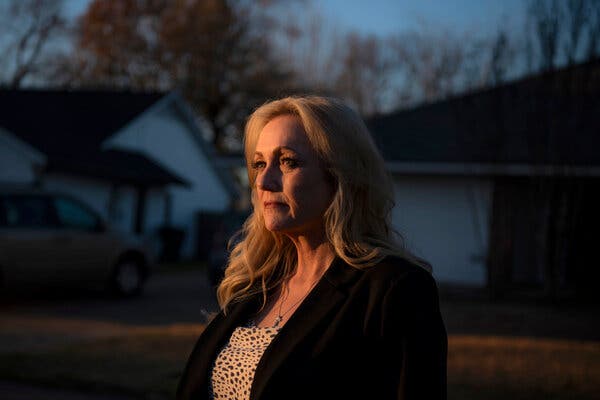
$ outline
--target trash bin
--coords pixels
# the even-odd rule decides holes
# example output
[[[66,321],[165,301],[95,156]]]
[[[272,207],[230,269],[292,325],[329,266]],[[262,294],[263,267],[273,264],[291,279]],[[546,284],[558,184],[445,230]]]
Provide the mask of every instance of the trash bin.
[[[159,258],[159,262],[175,262],[179,261],[182,244],[185,236],[185,232],[183,229],[170,226],[166,226],[159,228],[159,235],[162,245],[162,249]]]

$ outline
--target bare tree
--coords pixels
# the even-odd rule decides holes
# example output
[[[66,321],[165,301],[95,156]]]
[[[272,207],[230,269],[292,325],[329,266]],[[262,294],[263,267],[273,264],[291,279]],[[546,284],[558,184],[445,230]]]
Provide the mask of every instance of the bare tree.
[[[351,32],[345,39],[343,57],[340,61],[340,69],[333,86],[335,92],[352,103],[362,115],[370,115],[383,110],[386,91],[393,69],[397,67],[389,53],[386,42],[374,36],[362,36]]]
[[[536,59],[540,70],[545,71],[553,69],[560,65],[573,65],[597,57],[599,52],[600,20],[600,3],[596,0],[570,0],[566,1],[554,0],[531,0],[528,5],[527,14],[529,25],[526,39],[528,43],[526,55],[532,65]],[[530,68],[528,72],[533,72],[537,68]]]
[[[567,60],[567,64],[571,65],[574,64],[579,53],[580,43],[589,18],[589,3],[584,0],[568,0],[566,3],[566,11],[564,15],[565,20],[567,37],[564,46],[564,50]]]
[[[560,43],[559,37],[560,33],[560,25],[562,17],[562,9],[558,0],[547,1],[543,0],[533,0],[530,5],[529,12],[534,21],[534,29],[538,42],[540,53],[540,62],[542,70],[549,70],[554,68],[555,66]]]
[[[126,0],[115,2],[94,0],[80,20],[76,50],[72,57],[63,61],[64,83],[70,86],[107,86],[133,89],[180,90],[211,131],[213,142],[217,149],[226,151],[231,143],[239,143],[240,130],[246,116],[252,108],[285,87],[288,75],[275,61],[268,43],[253,26],[252,13],[243,3],[224,0]]]
[[[424,101],[433,101],[472,88],[479,87],[491,79],[497,82],[504,79],[513,55],[512,45],[506,35],[501,36],[494,49],[493,60],[486,59],[489,42],[485,40],[475,40],[472,35],[428,30],[397,34],[386,37],[360,34],[354,31],[342,33],[336,30],[335,21],[326,21],[320,13],[309,8],[299,20],[297,16],[282,19],[278,34],[272,35],[274,43],[285,56],[282,61],[295,72],[297,87],[306,88],[310,91],[336,95],[350,102],[364,115],[384,112]],[[491,72],[482,71],[486,66]]]
[[[585,52],[586,59],[592,59],[596,57],[600,54],[600,1],[589,1],[588,6],[589,18],[587,19],[588,23],[588,41],[587,48]]]
[[[303,88],[309,91],[320,93],[331,93],[333,84],[336,80],[342,66],[341,60],[344,56],[343,48],[344,36],[340,34],[334,24],[327,21],[318,11],[308,8],[303,14],[302,20],[298,20],[297,15],[289,15],[281,19],[276,28],[269,37],[273,46],[278,49],[281,62],[288,68],[294,71],[296,80],[295,85],[299,88]]]
[[[42,66],[50,55],[53,46],[57,45],[57,41],[66,31],[67,24],[62,12],[62,0],[13,0],[0,3],[0,35],[3,39],[0,43],[0,51],[3,55],[1,59],[2,80],[8,86],[14,88],[21,87],[25,81],[40,72]]]
[[[514,52],[510,45],[508,37],[504,31],[500,31],[494,40],[491,51],[490,63],[490,83],[493,85],[497,85],[505,81],[509,66],[512,64],[512,60],[514,56]]]
[[[391,79],[398,66],[388,39],[372,35],[365,35],[352,31],[340,33],[334,22],[326,20],[318,11],[309,9],[303,13],[301,22],[295,17],[283,18],[278,28],[279,33],[271,36],[273,43],[284,56],[283,63],[294,71],[296,81],[294,85],[297,90],[336,96],[342,98],[351,104],[364,116],[390,109]]]
[[[420,101],[428,102],[449,96],[461,90],[464,76],[463,74],[466,60],[467,48],[464,40],[460,40],[456,36],[449,33],[436,34],[432,33],[414,32],[397,37],[394,43],[394,48],[406,72],[408,80],[415,85],[413,96]]]
[[[117,2],[93,1],[77,23],[75,51],[64,62],[62,66],[64,84],[71,86],[79,86],[83,85],[100,86],[129,87],[135,89],[148,89],[157,87],[162,73],[160,69],[160,51],[156,32],[159,26],[161,13],[167,3],[163,0],[145,0],[139,1],[125,0]]]

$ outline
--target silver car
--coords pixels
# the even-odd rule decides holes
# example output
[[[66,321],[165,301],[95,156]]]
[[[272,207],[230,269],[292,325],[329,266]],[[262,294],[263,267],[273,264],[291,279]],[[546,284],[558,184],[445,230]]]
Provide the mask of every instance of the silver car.
[[[64,194],[46,192],[40,189],[24,188],[8,189],[0,186],[0,285],[5,291],[18,290],[22,288],[65,287],[101,287],[121,296],[132,296],[140,294],[150,274],[153,262],[148,249],[134,236],[110,230],[100,216],[79,200]]]

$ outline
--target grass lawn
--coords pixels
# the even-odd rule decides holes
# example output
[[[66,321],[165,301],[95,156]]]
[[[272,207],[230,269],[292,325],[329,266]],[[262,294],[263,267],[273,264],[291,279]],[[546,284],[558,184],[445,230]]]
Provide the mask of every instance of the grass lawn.
[[[112,392],[136,395],[155,399],[172,398],[184,363],[194,344],[198,334],[189,332],[189,328],[181,332],[170,329],[166,332],[139,333],[93,340],[41,349],[35,351],[7,353],[0,354],[0,378],[18,381],[39,383],[51,386],[98,392]]]
[[[600,342],[530,338],[457,335],[450,335],[449,340],[448,371],[449,399],[508,399],[514,400],[527,399],[597,399],[600,392]]]
[[[0,378],[40,383],[54,386],[102,392],[127,393],[155,399],[172,399],[183,366],[202,327],[193,328],[156,327],[145,332],[137,330],[132,333],[68,344],[56,345],[34,351],[8,352],[0,353]],[[517,338],[476,335],[450,335],[448,365],[449,399],[512,399],[597,399],[600,392],[600,342],[548,339]]]

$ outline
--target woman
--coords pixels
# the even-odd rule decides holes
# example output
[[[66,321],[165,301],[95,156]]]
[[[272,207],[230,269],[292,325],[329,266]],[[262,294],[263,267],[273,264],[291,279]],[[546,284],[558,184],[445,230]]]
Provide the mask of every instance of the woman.
[[[425,263],[417,259],[404,249],[390,227],[390,213],[393,206],[392,187],[383,162],[363,122],[355,112],[335,99],[310,96],[285,98],[264,104],[250,116],[245,128],[245,153],[254,211],[244,224],[240,239],[232,250],[226,272],[217,292],[221,310],[210,322],[200,337],[189,359],[177,391],[177,399],[446,399],[446,364],[447,336],[440,312],[436,284]]]

